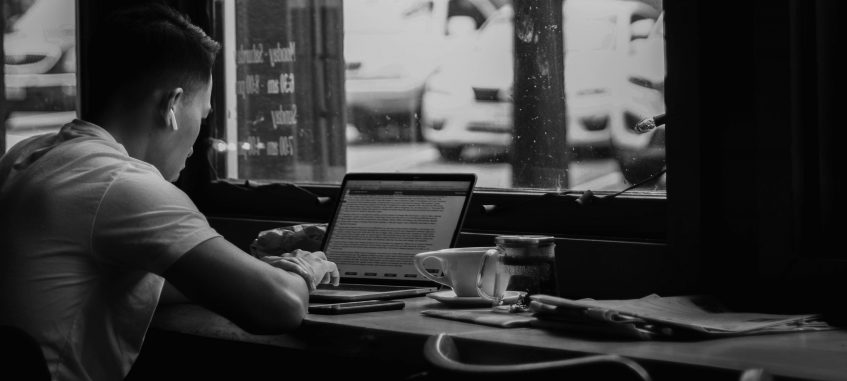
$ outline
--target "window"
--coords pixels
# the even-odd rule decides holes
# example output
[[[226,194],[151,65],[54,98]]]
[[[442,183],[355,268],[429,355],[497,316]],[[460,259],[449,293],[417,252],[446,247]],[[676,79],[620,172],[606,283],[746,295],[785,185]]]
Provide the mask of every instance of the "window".
[[[0,148],[0,153],[16,143],[28,137],[57,130],[61,126],[76,117],[76,96],[77,92],[75,34],[75,1],[59,0],[3,0],[4,36],[3,52],[4,61],[5,106],[3,115],[5,126],[5,146]]]
[[[487,0],[344,0],[317,6],[308,2],[222,0],[225,79],[226,117],[214,140],[218,177],[226,179],[337,185],[345,172],[475,172],[479,188],[559,190],[543,184],[513,182],[513,167],[523,159],[513,152],[513,111],[516,106],[513,100],[513,10],[510,2]],[[567,143],[549,154],[567,156],[567,189],[617,191],[660,172],[664,164],[664,129],[660,127],[642,135],[632,129],[639,120],[664,112],[664,42],[661,13],[654,2],[566,0],[563,7],[565,100],[566,118],[560,126],[566,131]],[[642,188],[664,194],[664,176]]]

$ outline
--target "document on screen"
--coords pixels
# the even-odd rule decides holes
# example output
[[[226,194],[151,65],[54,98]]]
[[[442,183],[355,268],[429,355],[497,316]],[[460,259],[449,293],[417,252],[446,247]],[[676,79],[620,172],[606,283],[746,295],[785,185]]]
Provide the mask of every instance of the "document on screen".
[[[418,182],[411,186],[402,182],[363,182],[359,184],[348,184],[337,212],[326,248],[327,256],[338,265],[344,276],[414,279],[418,277],[412,259],[416,253],[449,247],[460,220],[463,206],[467,193],[467,184],[463,182],[447,183],[441,181],[424,187]]]

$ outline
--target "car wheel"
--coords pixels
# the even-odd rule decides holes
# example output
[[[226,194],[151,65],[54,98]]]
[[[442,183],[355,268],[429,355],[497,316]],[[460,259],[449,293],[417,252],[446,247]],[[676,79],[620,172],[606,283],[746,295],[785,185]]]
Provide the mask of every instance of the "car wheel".
[[[436,146],[442,158],[449,161],[460,161],[464,147],[460,145],[458,146]]]

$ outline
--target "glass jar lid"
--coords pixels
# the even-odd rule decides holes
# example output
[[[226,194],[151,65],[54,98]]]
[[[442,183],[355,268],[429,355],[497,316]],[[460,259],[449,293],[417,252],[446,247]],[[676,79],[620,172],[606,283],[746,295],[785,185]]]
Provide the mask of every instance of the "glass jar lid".
[[[553,236],[534,235],[502,235],[495,238],[495,244],[499,245],[518,246],[542,246],[551,244],[555,241]]]

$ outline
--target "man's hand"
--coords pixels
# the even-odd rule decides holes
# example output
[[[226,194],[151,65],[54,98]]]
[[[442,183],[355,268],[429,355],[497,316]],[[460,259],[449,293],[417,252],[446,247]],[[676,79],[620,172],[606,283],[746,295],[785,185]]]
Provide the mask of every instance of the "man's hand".
[[[312,252],[320,250],[325,231],[325,225],[315,224],[302,224],[261,231],[250,247],[250,252],[254,257],[259,258],[269,255],[278,256],[299,249]]]
[[[310,252],[302,250],[296,250],[290,253],[286,253],[281,256],[265,256],[259,259],[273,266],[287,271],[296,273],[305,279],[310,291],[315,290],[318,284],[325,284],[330,283],[337,286],[339,284],[340,276],[336,264],[328,260],[323,252],[318,251],[314,252]]]

